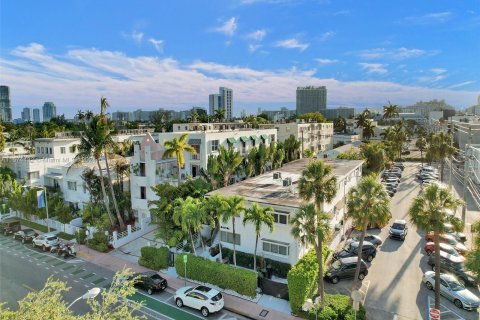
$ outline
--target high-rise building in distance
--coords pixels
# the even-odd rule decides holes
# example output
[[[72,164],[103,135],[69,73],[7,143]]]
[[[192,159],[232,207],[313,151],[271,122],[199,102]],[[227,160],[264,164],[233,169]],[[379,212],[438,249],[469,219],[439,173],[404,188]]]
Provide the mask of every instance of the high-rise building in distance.
[[[39,123],[41,122],[40,113],[40,109],[38,108],[34,108],[32,111],[33,119],[33,123]]]
[[[213,115],[217,109],[225,109],[225,120],[231,120],[233,113],[233,90],[225,87],[219,87],[219,94],[209,94],[209,110],[211,115]]]
[[[21,113],[21,117],[23,122],[27,122],[32,121],[32,119],[31,108],[25,107]]]
[[[9,87],[7,86],[0,86],[0,119],[8,122],[12,121],[12,111],[10,102],[9,91]]]
[[[327,90],[325,86],[321,86],[317,87],[313,86],[309,86],[305,87],[297,87],[296,94],[296,107],[297,115],[313,112],[322,112],[322,110],[326,109]]]
[[[44,122],[51,121],[49,120],[56,117],[56,107],[53,102],[45,102],[42,108],[43,112],[43,120]]]

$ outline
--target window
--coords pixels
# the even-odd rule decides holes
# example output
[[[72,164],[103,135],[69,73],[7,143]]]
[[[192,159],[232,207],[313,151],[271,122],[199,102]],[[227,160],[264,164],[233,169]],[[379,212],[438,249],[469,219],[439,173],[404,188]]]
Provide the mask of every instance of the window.
[[[63,154],[67,153],[66,152],[66,148],[65,147],[61,147],[60,149],[60,153]]]
[[[211,151],[218,151],[219,141],[220,140],[212,140],[211,143]]]
[[[41,153],[44,153],[44,147],[41,147]]]
[[[76,191],[77,189],[76,182],[74,181],[69,181],[68,180],[67,185],[68,190],[72,190]]]
[[[40,147],[36,147],[36,152],[39,153],[40,153]]]
[[[143,186],[141,187],[140,188],[140,198],[142,199],[146,199],[146,188],[147,187]]]
[[[270,141],[272,142],[276,141],[275,136],[276,135],[272,134],[270,136]]]
[[[28,178],[29,180],[34,179],[38,179],[39,177],[39,171],[34,171],[36,172],[29,172],[28,174]]]
[[[221,231],[221,240],[222,242],[231,243],[233,244],[233,233],[228,232],[224,231]],[[236,245],[240,245],[240,234],[235,234],[235,243]]]
[[[289,214],[288,212],[284,212],[278,211],[280,212],[274,212],[273,216],[274,218],[275,223],[283,224],[287,225],[289,222]]]
[[[289,245],[285,243],[280,243],[275,241],[263,240],[263,251],[271,253],[286,256],[290,255],[289,254]]]
[[[53,154],[53,152],[52,148],[49,148],[50,152],[50,154]]]
[[[71,153],[75,153],[76,149],[76,145],[73,145],[69,147],[69,152]]]

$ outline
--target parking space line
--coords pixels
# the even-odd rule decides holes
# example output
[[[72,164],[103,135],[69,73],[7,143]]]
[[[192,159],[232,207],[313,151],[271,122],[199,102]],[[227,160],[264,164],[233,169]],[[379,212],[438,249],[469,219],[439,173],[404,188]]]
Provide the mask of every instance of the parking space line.
[[[73,275],[77,275],[85,271],[85,269],[78,269],[72,272],[70,273]]]
[[[101,277],[101,278],[96,279],[98,280],[92,281],[92,284],[96,285],[106,280],[106,279]]]
[[[91,273],[83,276],[81,276],[81,280],[82,278],[84,280],[94,276],[95,274],[96,273]]]
[[[64,264],[67,262],[61,261],[52,265],[55,266],[59,266]]]
[[[75,267],[73,265],[70,265],[68,266],[61,269],[65,271],[73,268]]]

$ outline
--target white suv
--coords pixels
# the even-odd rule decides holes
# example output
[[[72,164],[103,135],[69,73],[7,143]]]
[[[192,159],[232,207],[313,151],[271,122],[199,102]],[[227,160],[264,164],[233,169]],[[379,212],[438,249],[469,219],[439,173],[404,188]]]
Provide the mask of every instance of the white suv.
[[[175,302],[178,307],[183,307],[184,305],[201,311],[202,315],[206,317],[211,313],[217,312],[221,310],[224,306],[224,300],[222,295],[219,291],[206,286],[201,285],[194,288],[189,286],[178,289],[175,294]]]
[[[59,243],[59,240],[56,235],[52,234],[43,234],[38,236],[32,240],[32,246],[35,247],[42,247],[42,250],[45,251],[50,250],[51,246],[53,246]]]

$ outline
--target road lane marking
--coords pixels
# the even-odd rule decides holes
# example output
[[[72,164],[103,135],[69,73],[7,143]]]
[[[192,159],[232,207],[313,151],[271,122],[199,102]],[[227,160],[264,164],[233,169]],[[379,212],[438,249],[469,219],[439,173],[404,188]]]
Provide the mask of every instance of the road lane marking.
[[[22,284],[22,286],[31,291],[36,292],[37,292],[37,290],[31,287],[26,284]]]

